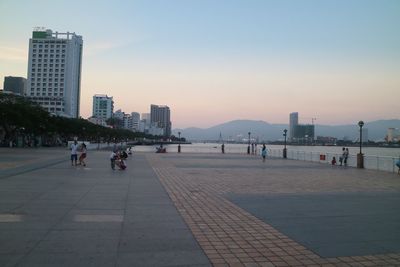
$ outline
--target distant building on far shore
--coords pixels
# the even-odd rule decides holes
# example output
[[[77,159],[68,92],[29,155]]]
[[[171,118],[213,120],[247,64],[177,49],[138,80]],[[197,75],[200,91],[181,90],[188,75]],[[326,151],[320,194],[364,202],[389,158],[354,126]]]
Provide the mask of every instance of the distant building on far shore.
[[[292,112],[294,113],[290,113],[289,124],[289,139],[291,142],[304,143],[312,143],[314,142],[315,132],[315,128],[314,124],[299,124],[298,116],[298,112]]]
[[[386,141],[389,142],[399,142],[400,140],[400,129],[398,128],[388,128],[387,131]]]
[[[6,76],[4,79],[4,81],[3,90],[15,94],[23,96],[26,94],[26,85],[27,79],[23,77]]]
[[[298,124],[298,112],[292,112],[294,113],[290,113],[289,118],[289,140],[293,140],[295,135],[295,128]]]
[[[152,104],[150,109],[150,113],[151,125],[157,125],[157,127],[162,128],[164,137],[170,137],[171,135],[171,127],[170,114],[170,110],[168,106],[160,105],[156,105]]]

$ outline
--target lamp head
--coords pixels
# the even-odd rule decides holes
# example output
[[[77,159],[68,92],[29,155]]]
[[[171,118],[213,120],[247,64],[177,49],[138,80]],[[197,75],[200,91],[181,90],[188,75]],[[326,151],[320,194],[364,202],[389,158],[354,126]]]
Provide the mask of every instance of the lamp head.
[[[359,121],[358,124],[358,125],[360,128],[364,126],[364,122],[363,121]]]

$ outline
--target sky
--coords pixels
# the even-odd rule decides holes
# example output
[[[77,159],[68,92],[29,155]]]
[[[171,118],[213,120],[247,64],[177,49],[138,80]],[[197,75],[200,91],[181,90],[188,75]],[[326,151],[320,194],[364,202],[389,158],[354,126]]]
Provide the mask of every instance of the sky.
[[[113,1],[89,0],[85,1],[69,0],[0,0],[0,81],[4,81],[4,76],[27,76],[28,44],[34,27],[39,26],[61,32],[73,32],[83,36],[84,44],[81,90],[81,116],[86,118],[92,115],[92,98],[94,94],[106,94],[113,97],[115,109],[122,109],[125,113],[135,112],[144,113],[149,112],[150,104],[168,105],[171,110],[172,128],[200,127],[205,128],[236,119],[262,120],[271,123],[289,123],[289,112],[299,112],[300,123],[311,123],[311,118],[316,118],[315,123],[328,125],[355,124],[360,120],[369,121],[380,119],[400,119],[400,1],[396,0],[220,0],[171,0]]]

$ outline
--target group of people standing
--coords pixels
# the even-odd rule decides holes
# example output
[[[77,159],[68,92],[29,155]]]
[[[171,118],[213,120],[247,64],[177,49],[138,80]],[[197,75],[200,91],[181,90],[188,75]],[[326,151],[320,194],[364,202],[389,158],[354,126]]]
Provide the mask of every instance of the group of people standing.
[[[70,148],[71,150],[71,165],[74,166],[81,165],[86,166],[85,158],[87,157],[87,147],[85,143],[83,141],[81,145],[78,145],[78,142],[75,140],[73,144],[72,143]],[[79,164],[78,161],[78,152],[80,152],[79,159]]]
[[[342,149],[342,153],[339,157],[339,162],[340,166],[347,166],[348,162],[349,153],[349,149],[344,147]],[[336,165],[337,161],[336,163],[336,157],[333,157],[331,163],[332,165]]]

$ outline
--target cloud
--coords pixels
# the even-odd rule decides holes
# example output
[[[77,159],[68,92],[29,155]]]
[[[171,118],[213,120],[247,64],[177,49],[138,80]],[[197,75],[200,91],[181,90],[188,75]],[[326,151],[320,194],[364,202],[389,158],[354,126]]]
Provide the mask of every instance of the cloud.
[[[27,61],[28,57],[28,49],[26,48],[9,47],[5,46],[0,46],[0,60],[15,61],[21,62],[23,61]]]
[[[122,47],[127,45],[127,43],[117,43],[105,41],[101,42],[88,43],[86,46],[84,44],[84,51],[86,56],[91,56],[104,53],[104,52]]]

